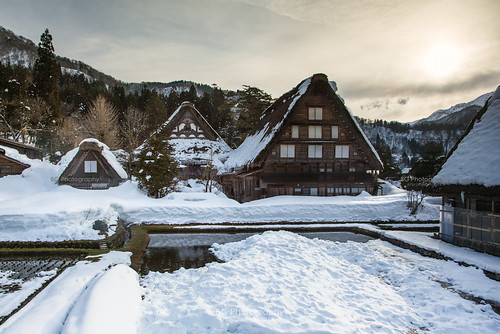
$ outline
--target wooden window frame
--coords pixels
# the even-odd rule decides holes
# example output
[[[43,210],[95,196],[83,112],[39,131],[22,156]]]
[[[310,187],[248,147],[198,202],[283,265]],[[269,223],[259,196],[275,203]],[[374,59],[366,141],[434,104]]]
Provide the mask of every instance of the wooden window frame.
[[[349,158],[350,150],[349,145],[335,145],[335,158],[338,159],[345,159]]]
[[[295,145],[287,144],[280,144],[280,158],[295,158]]]
[[[84,172],[87,173],[97,173],[97,161],[93,160],[88,160],[90,161],[84,161]]]
[[[322,154],[322,145],[308,145],[308,158],[316,159],[320,159],[323,157]]]
[[[309,125],[308,128],[308,138],[311,139],[321,139],[322,137],[322,126],[320,125]]]
[[[335,125],[332,125],[331,128],[331,138],[334,139],[338,139],[339,137],[339,126]]]
[[[309,107],[308,110],[308,119],[311,120],[323,120],[323,108],[321,107]]]

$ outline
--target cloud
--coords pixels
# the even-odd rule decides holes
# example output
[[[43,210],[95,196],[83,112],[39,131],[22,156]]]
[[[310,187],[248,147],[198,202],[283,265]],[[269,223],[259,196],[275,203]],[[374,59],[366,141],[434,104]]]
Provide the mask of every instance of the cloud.
[[[398,104],[403,105],[407,104],[408,100],[409,102],[409,97],[405,97],[407,98],[398,98],[397,102]]]
[[[442,94],[454,94],[479,89],[483,89],[485,93],[494,90],[500,83],[500,70],[494,70],[490,71],[477,73],[469,77],[438,83],[430,82],[416,82],[396,83],[394,84],[383,82],[377,85],[364,80],[359,82],[350,81],[352,82],[338,85],[343,96],[351,98],[355,98],[374,97],[387,95],[394,96],[408,95],[415,96],[424,96]]]

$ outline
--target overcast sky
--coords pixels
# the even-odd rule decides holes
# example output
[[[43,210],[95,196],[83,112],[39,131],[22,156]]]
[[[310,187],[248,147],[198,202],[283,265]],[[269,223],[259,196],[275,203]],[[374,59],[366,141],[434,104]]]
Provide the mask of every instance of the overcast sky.
[[[327,74],[329,79],[337,82],[340,94],[354,114],[365,118],[410,121],[427,116],[435,110],[471,100],[495,89],[500,83],[500,0],[223,0],[0,0],[0,25],[38,43],[44,28],[50,29],[57,54],[82,61],[120,80],[128,82],[190,80],[235,90],[245,85],[257,86],[277,98],[305,78],[319,72]]]

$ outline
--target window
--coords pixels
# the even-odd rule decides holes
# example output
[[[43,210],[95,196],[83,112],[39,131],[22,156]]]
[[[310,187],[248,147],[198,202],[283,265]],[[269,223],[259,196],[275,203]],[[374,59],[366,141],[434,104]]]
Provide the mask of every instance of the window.
[[[308,158],[322,158],[322,145],[308,145]]]
[[[349,172],[355,172],[356,171],[355,167],[349,167]]]
[[[85,161],[84,170],[85,173],[97,173],[97,161]]]
[[[299,138],[299,126],[297,125],[292,125],[292,138]]]
[[[327,190],[327,195],[333,195],[334,193],[334,188],[332,187],[328,187]]]
[[[339,127],[337,126],[332,126],[331,129],[331,137],[332,139],[336,139],[339,138]]]
[[[319,139],[323,138],[322,137],[322,127],[320,126],[308,126],[308,138]]]
[[[283,158],[294,158],[295,156],[295,145],[287,145],[284,144],[280,145],[280,157]]]
[[[318,188],[310,188],[310,196],[318,196]]]
[[[308,112],[308,119],[311,120],[322,120],[322,116],[323,110],[321,107],[309,107]]]
[[[335,148],[335,158],[349,158],[349,145],[336,145]]]
[[[487,212],[491,212],[492,210],[492,201],[482,200],[478,200],[480,199],[476,200],[476,211]]]

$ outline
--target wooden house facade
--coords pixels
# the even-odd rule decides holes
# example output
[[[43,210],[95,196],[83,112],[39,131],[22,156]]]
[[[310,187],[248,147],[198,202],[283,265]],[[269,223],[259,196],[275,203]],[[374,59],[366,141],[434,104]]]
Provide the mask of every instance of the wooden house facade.
[[[19,153],[27,156],[28,158],[33,159],[37,159],[42,160],[43,158],[43,153],[41,149],[31,146],[27,145],[11,140],[3,138],[0,138],[0,146],[4,146],[9,148],[16,149]]]
[[[14,158],[7,155],[5,149],[0,147],[0,177],[11,175],[17,175],[21,174],[25,169],[30,167],[30,165],[20,161]]]
[[[167,138],[173,149],[173,156],[179,163],[179,179],[195,179],[201,177],[207,164],[222,165],[221,159],[224,160],[227,155],[231,150],[225,142],[206,120],[191,102],[185,101],[179,107],[159,129],[153,135],[160,134]]]
[[[315,74],[281,97],[263,113],[262,117],[242,144],[231,154],[226,163],[227,172],[222,177],[224,192],[230,197],[242,202],[280,195],[302,195],[317,196],[356,195],[364,191],[374,194],[377,190],[377,174],[383,167],[379,156],[339,97],[335,92],[335,88],[324,74]]]
[[[80,143],[78,148],[68,153],[68,155],[74,155],[68,165],[59,178],[59,185],[69,185],[76,188],[83,189],[107,189],[118,185],[127,179],[127,174],[117,161],[116,158],[107,146],[95,139],[86,139]]]
[[[500,86],[480,111],[475,116],[462,136],[448,155],[441,169],[433,178],[426,192],[442,196],[442,205],[440,221],[440,239],[461,246],[467,247],[499,256],[500,252],[500,174],[497,169],[500,163]]]

